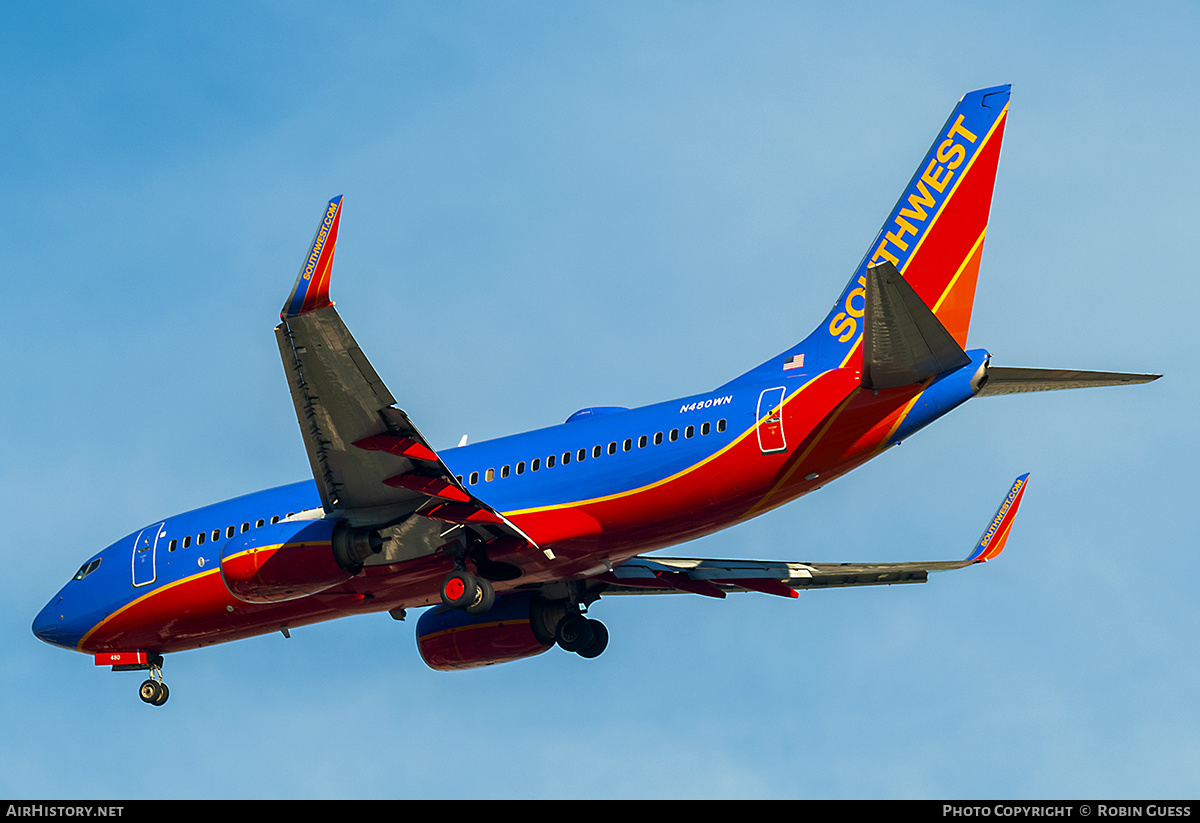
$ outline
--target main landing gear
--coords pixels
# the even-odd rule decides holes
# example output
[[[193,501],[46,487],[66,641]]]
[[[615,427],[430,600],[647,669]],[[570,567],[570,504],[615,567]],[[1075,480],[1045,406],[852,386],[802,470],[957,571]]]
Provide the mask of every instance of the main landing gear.
[[[465,571],[456,571],[447,576],[442,585],[440,593],[442,601],[448,607],[458,609],[472,615],[482,615],[491,609],[495,600],[495,591],[487,580]]]
[[[539,641],[548,646],[557,645],[565,651],[575,653],[586,659],[598,657],[607,647],[609,640],[609,631],[603,623],[585,616],[585,605],[581,604],[583,592],[577,589],[570,591],[567,598],[557,599],[536,598],[531,605],[530,616],[530,627]],[[593,602],[598,598],[592,597],[589,602]]]
[[[549,600],[538,597],[531,604],[530,625],[537,639],[546,645],[557,645],[564,650],[588,659],[597,657],[606,650],[609,640],[609,631],[602,622],[585,617],[577,598]],[[444,605],[475,616],[486,614],[495,603],[495,592],[488,580],[460,569],[451,573],[444,580],[439,594]]]
[[[562,649],[588,659],[598,657],[607,647],[609,636],[606,626],[600,621],[587,618],[582,613],[574,612],[562,617],[555,629],[555,640]]]

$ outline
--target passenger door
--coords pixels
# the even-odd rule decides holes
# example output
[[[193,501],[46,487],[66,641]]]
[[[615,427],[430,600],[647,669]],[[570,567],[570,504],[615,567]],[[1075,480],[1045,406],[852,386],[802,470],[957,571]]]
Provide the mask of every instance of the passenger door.
[[[787,447],[782,421],[782,407],[785,391],[785,387],[774,387],[763,391],[759,396],[757,415],[757,434],[761,451],[765,454],[786,451]]]
[[[165,533],[165,521],[154,526],[143,529],[135,539],[133,546],[132,567],[132,582],[135,587],[147,585],[156,581],[156,551],[159,540]]]

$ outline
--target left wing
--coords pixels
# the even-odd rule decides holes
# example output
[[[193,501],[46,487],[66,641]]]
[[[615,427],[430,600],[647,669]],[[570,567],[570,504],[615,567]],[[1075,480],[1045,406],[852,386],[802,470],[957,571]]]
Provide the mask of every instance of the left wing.
[[[309,460],[326,514],[343,518],[354,526],[377,528],[384,543],[383,552],[369,563],[393,562],[433,553],[450,541],[446,534],[461,526],[468,545],[515,537],[533,546],[527,537],[497,511],[467,492],[401,409],[359,347],[329,299],[329,287],[342,201],[340,196],[330,201],[293,289],[282,311],[276,335]]]
[[[1003,550],[1028,480],[1027,473],[1018,478],[969,556],[959,561],[880,563],[818,563],[672,558],[638,556],[594,579],[602,583],[601,594],[655,594],[686,592],[721,598],[731,591],[754,591],[796,598],[798,589],[805,589],[926,582],[929,572],[959,569],[995,558]]]

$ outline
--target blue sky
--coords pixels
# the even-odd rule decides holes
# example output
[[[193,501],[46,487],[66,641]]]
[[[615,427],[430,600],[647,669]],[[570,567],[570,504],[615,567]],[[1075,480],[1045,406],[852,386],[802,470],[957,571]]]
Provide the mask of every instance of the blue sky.
[[[0,797],[1194,797],[1200,794],[1195,514],[1197,446],[1192,260],[1200,210],[1196,148],[1200,13],[1193,4],[1056,4],[554,3],[162,4],[127,2],[10,5],[0,28],[1,185],[11,206],[0,229],[0,259],[10,306],[2,327],[5,459],[0,476],[10,527],[0,546],[9,590],[0,607]],[[156,711],[136,700],[137,674],[116,674],[31,637],[32,616],[93,551],[159,517],[309,475],[271,330],[327,199],[346,195],[332,296],[394,396],[437,447],[553,424],[584,405],[637,405],[709,389],[799,340],[825,315],[954,103],[966,90],[1008,82],[1014,87],[970,341],[1004,365],[1164,372],[1152,386],[980,399],[814,496],[679,550],[694,555],[841,561],[963,557],[1017,473],[1032,472],[1021,516],[1001,560],[913,586],[709,600],[690,596],[604,600],[592,611],[611,628],[610,649],[594,662],[555,652],[528,661],[450,676],[423,667],[408,623],[365,616],[167,658],[171,703]]]

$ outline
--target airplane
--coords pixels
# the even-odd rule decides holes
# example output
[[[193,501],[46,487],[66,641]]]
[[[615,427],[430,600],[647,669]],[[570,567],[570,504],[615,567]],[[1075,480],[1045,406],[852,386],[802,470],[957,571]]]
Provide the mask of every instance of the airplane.
[[[588,659],[600,655],[610,640],[604,623],[587,616],[597,601],[611,595],[691,593],[717,598],[739,591],[793,597],[805,589],[926,582],[930,572],[958,569],[993,559],[1004,549],[1029,476],[1018,477],[967,558],[953,562],[825,563],[661,557],[650,553],[749,520],[821,487],[904,440],[969,399],[999,394],[1150,382],[1160,375],[998,367],[985,349],[965,349],[1010,95],[1006,85],[972,91],[960,99],[825,319],[801,342],[710,390],[636,409],[607,406],[580,409],[559,425],[436,451],[401,409],[338,315],[328,294],[343,197],[329,201],[275,332],[313,478],[160,519],[135,530],[89,558],[37,615],[32,632],[45,642],[91,655],[95,665],[148,673],[138,692],[145,703],[162,706],[170,695],[162,676],[163,655],[294,628],[347,615],[386,612],[396,619],[426,606],[415,628],[419,655],[435,670],[465,669],[530,657],[556,647]]]

